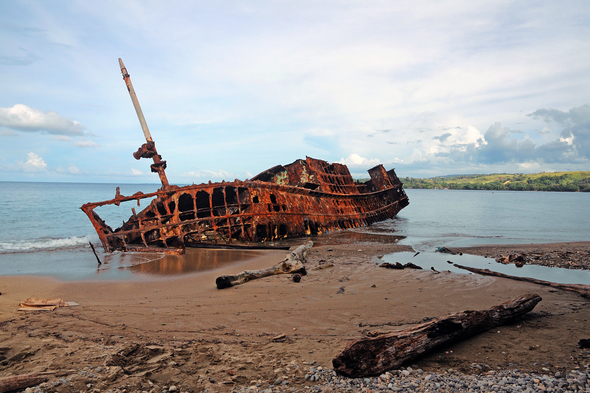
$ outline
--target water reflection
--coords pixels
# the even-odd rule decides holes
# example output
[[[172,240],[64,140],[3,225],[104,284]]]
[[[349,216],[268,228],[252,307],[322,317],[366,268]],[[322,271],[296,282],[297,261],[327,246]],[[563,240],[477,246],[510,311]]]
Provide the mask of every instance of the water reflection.
[[[256,250],[224,249],[187,248],[185,255],[173,255],[150,253],[125,253],[117,252],[103,255],[103,264],[97,269],[97,274],[107,278],[116,275],[120,278],[128,278],[129,273],[138,276],[169,276],[187,274],[216,269],[229,264],[253,259],[262,255],[264,251]],[[364,231],[346,230],[303,238],[295,238],[273,243],[276,246],[289,246],[293,248],[298,246],[309,240],[313,241],[315,246],[326,245],[351,244],[360,243],[396,243],[405,237],[379,233],[368,233]]]
[[[114,267],[136,274],[168,276],[187,274],[216,269],[229,264],[253,259],[261,255],[262,251],[248,250],[218,249],[205,249],[187,248],[185,255],[150,254],[146,253],[122,253],[106,255],[103,264],[99,269],[98,274]]]

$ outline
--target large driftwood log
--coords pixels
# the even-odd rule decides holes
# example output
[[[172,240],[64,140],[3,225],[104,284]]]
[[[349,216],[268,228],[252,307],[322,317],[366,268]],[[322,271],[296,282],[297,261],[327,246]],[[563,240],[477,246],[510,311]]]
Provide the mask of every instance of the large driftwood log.
[[[22,390],[45,382],[49,379],[48,376],[53,375],[63,375],[72,373],[76,370],[61,370],[59,371],[50,371],[12,376],[0,377],[0,393],[12,392],[13,391]]]
[[[455,267],[479,274],[484,275],[494,276],[516,280],[529,282],[541,285],[548,286],[563,290],[571,291],[580,293],[581,297],[590,298],[590,285],[580,284],[564,284],[546,281],[527,277],[523,277],[513,276],[497,272],[492,271],[488,269],[481,269],[469,267],[457,264],[454,264]]]
[[[500,325],[519,319],[525,314],[532,310],[542,298],[535,294],[527,294],[488,309],[475,311],[468,310],[422,324],[407,330],[389,333],[372,338],[361,339],[349,343],[341,354],[333,359],[333,367],[338,374],[350,377],[362,377],[379,374],[391,369],[399,368],[403,363],[408,362],[441,345],[466,338]]]
[[[43,373],[38,373],[26,374],[15,376],[0,377],[0,393],[10,392],[18,390],[22,390],[39,384],[47,381],[48,379],[47,375],[56,374],[56,372],[45,372]]]
[[[286,256],[284,260],[274,266],[264,269],[249,271],[244,271],[235,275],[227,275],[221,276],[216,279],[216,284],[218,289],[228,288],[237,285],[256,279],[278,274],[291,274],[298,273],[306,276],[306,270],[303,264],[305,261],[307,251],[313,246],[313,242],[309,241],[300,246]]]

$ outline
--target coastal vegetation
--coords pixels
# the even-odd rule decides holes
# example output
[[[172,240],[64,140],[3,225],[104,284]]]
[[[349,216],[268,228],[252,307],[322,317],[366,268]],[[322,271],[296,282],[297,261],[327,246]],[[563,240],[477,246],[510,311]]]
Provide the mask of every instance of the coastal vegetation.
[[[433,189],[453,189],[476,190],[502,190],[525,191],[555,191],[578,192],[590,192],[590,171],[574,171],[572,172],[546,172],[534,174],[486,174],[456,175],[440,177],[426,178],[416,178],[406,177],[401,179],[404,184],[404,188]]]

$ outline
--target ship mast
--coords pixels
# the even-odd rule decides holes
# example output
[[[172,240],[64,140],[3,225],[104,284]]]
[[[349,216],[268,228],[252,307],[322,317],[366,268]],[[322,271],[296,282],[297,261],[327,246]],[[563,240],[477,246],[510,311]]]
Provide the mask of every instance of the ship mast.
[[[147,142],[141,146],[133,155],[138,160],[141,158],[152,158],[154,163],[151,166],[151,171],[158,174],[162,184],[162,189],[168,188],[169,184],[165,173],[166,163],[157,152],[155,147],[155,143],[152,138],[139,103],[128,73],[126,68],[121,58],[119,58],[119,63],[123,77],[127,87],[141,126]]]

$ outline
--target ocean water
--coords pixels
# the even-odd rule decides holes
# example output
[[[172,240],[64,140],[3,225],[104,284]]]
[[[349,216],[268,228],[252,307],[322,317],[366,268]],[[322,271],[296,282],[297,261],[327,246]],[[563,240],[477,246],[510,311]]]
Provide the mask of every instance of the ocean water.
[[[159,184],[135,184],[131,185],[78,183],[0,182],[0,275],[24,274],[50,276],[68,280],[83,279],[120,279],[131,278],[131,274],[124,268],[133,264],[128,257],[118,254],[106,255],[100,252],[103,248],[97,246],[101,259],[107,259],[102,267],[97,268],[98,264],[89,244],[91,241],[96,247],[100,242],[98,236],[86,215],[79,208],[85,203],[113,199],[118,186],[122,195],[131,195],[140,190],[145,193],[158,190]],[[116,228],[132,214],[128,204],[125,210],[122,205],[120,209],[99,208],[95,210]],[[147,256],[151,260],[159,256]],[[110,270],[111,265],[118,267]]]
[[[24,182],[0,182],[0,275],[26,274],[51,276],[68,280],[124,279],[142,279],[148,276],[187,274],[255,257],[260,254],[254,251],[218,250],[191,250],[188,257],[165,256],[158,254],[103,253],[99,240],[89,220],[79,207],[85,203],[112,199],[118,186],[122,195],[131,195],[138,191],[146,193],[158,190],[159,184],[28,183]],[[590,240],[590,193],[580,193],[433,190],[406,190],[411,203],[396,218],[352,231],[344,239],[355,239],[355,235],[378,234],[383,241],[398,241],[426,254],[441,246],[461,246],[496,243],[510,244],[515,243],[582,241]],[[135,202],[96,209],[97,213],[114,229],[132,214],[131,206],[138,211],[148,204],[150,200],[145,200],[139,208]],[[102,265],[98,265],[89,245],[90,241],[96,246]],[[333,240],[329,236],[341,236],[327,234],[314,239],[320,242]]]
[[[462,190],[437,190],[411,189],[406,191],[411,204],[401,211],[395,219],[373,225],[370,230],[374,232],[389,233],[393,231],[407,237],[401,244],[410,244],[418,251],[427,251],[440,246],[468,246],[494,244],[511,244],[586,241],[590,241],[590,193],[554,192]]]

